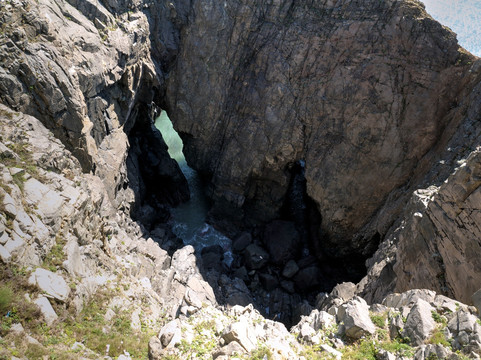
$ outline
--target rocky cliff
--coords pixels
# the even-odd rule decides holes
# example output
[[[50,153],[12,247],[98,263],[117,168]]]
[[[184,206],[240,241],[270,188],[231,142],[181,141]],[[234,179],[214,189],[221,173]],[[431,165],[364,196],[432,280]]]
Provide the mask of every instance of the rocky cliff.
[[[291,191],[294,163],[303,164],[307,197],[314,203],[319,215],[310,226],[311,249],[322,259],[370,255],[383,239],[390,244],[400,221],[409,224],[416,211],[403,209],[413,194],[431,186],[439,187],[439,194],[426,211],[436,213],[418,224],[406,225],[396,256],[381,255],[397,264],[386,276],[393,284],[364,291],[386,295],[389,290],[426,286],[466,301],[480,284],[477,259],[481,253],[473,197],[467,197],[478,188],[477,182],[459,173],[458,166],[478,145],[480,61],[459,47],[454,34],[431,18],[420,3],[413,1],[280,1],[251,5],[249,1],[219,3],[213,2],[192,2],[192,8],[186,16],[181,3],[173,5],[182,14],[178,58],[169,73],[166,97],[171,118],[184,139],[187,161],[210,179],[210,192],[214,203],[211,214],[214,221],[249,227],[279,217]],[[472,172],[470,161],[464,171]],[[439,186],[446,181],[451,185]]]
[[[288,1],[268,2],[251,6],[249,1],[222,3],[212,2],[194,2],[180,33],[179,56],[168,76],[166,95],[172,119],[185,140],[187,161],[211,179],[214,218],[231,214],[233,221],[250,224],[278,218],[289,188],[291,169],[296,162],[304,161],[308,195],[315,203],[322,218],[319,230],[322,240],[321,247],[332,256],[353,253],[368,253],[374,249],[380,236],[384,236],[399,210],[392,205],[401,195],[396,191],[425,169],[416,170],[418,163],[438,141],[450,120],[450,115],[468,95],[476,80],[476,72],[472,72],[474,58],[459,48],[454,34],[430,18],[420,3],[409,1],[318,1]]]
[[[362,261],[379,249],[367,263],[370,270],[356,290],[370,300],[379,301],[391,292],[424,286],[469,303],[473,292],[480,287],[478,192],[478,162],[481,61],[458,46],[455,35],[432,19],[419,2],[406,0],[332,1],[186,1],[48,1],[11,0],[1,2],[0,67],[0,101],[7,106],[4,117],[35,118],[42,122],[77,160],[83,171],[102,181],[109,204],[106,216],[132,217],[142,223],[140,231],[159,232],[169,215],[168,208],[189,198],[186,181],[151,122],[161,109],[167,110],[184,141],[186,160],[208,180],[212,221],[232,234],[242,229],[252,231],[256,255],[268,248],[273,261],[282,265],[289,259],[276,252],[281,236],[273,230],[280,219],[289,221],[285,229],[297,228],[281,239],[297,250],[300,240],[291,241],[290,234],[298,233],[322,262]],[[298,283],[310,285],[320,276],[313,259],[298,250],[308,274]],[[54,158],[48,168],[63,172],[75,166],[62,166],[67,157]],[[264,283],[279,283],[269,267]],[[165,248],[174,253],[177,246],[172,238]]]

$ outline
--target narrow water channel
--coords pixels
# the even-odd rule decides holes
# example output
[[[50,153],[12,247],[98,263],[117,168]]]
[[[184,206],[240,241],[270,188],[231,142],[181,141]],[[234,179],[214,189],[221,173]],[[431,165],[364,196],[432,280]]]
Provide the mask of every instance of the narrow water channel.
[[[205,195],[202,182],[196,171],[188,166],[186,160],[182,151],[183,145],[181,138],[175,130],[166,112],[162,111],[161,115],[156,119],[155,124],[156,128],[161,132],[162,136],[168,147],[169,155],[178,163],[188,182],[191,195],[191,199],[187,202],[178,206],[172,210],[172,218],[171,222],[173,232],[187,244],[192,245],[195,249],[199,251],[204,247],[214,245],[220,245],[225,251],[225,260],[228,265],[232,255],[230,251],[231,247],[231,240],[216,230],[210,225],[205,222],[208,210],[209,210],[208,200]]]

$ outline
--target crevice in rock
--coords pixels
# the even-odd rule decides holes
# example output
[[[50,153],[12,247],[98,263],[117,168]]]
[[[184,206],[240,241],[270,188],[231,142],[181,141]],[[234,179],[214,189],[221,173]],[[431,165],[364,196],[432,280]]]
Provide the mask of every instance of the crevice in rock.
[[[170,216],[169,208],[177,205],[188,200],[190,195],[186,179],[175,160],[171,159],[167,151],[167,147],[160,133],[155,127],[147,105],[140,108],[137,120],[128,135],[130,146],[127,162],[129,178],[129,183],[135,194],[135,202],[131,214],[134,220],[140,221],[147,229],[151,229],[157,224],[166,222]]]

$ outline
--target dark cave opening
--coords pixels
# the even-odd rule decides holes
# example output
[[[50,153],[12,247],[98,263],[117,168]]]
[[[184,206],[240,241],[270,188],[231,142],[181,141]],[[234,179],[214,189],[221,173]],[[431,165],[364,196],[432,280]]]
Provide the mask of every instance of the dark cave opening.
[[[214,241],[197,246],[195,242],[207,233],[214,233],[217,224],[215,219],[194,233],[194,246],[205,278],[215,290],[219,304],[236,305],[247,305],[251,302],[266,317],[282,322],[287,326],[294,324],[314,306],[319,293],[330,292],[336,284],[347,281],[357,282],[366,274],[365,259],[356,254],[342,258],[333,256],[324,246],[326,236],[320,232],[322,220],[315,203],[307,194],[304,172],[305,162],[301,160],[289,165],[290,182],[277,218],[247,227],[238,225],[231,227],[236,234],[228,242]],[[131,130],[129,136],[131,146],[127,163],[133,169],[128,174],[138,174],[137,178],[129,178],[129,185],[135,188],[136,200],[132,217],[144,225],[147,230],[154,231],[159,226],[166,228],[174,239],[166,249],[170,254],[189,243],[173,230],[176,225],[174,207],[189,199],[191,191],[178,163],[170,157],[164,137],[154,125],[154,121],[147,111],[139,111],[139,119]],[[202,193],[206,191],[205,182],[201,186]],[[193,194],[194,201],[199,195]]]

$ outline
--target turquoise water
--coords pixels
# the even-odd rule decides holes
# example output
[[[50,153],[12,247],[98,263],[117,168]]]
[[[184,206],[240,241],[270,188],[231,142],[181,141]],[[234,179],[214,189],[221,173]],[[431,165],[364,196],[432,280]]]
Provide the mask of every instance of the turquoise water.
[[[172,226],[173,232],[187,244],[191,245],[198,250],[204,247],[217,244],[223,247],[227,253],[225,255],[227,259],[231,256],[230,253],[231,240],[216,230],[210,225],[205,222],[209,206],[208,200],[204,194],[202,182],[196,171],[188,166],[182,151],[183,147],[182,140],[173,127],[167,114],[164,110],[155,122],[156,128],[160,131],[168,147],[169,155],[178,163],[188,182],[191,195],[191,200],[172,209]]]
[[[442,24],[449,27],[457,34],[457,38],[460,45],[473,54],[477,56],[481,56],[481,0],[422,0],[426,7],[427,12],[434,18]]]

